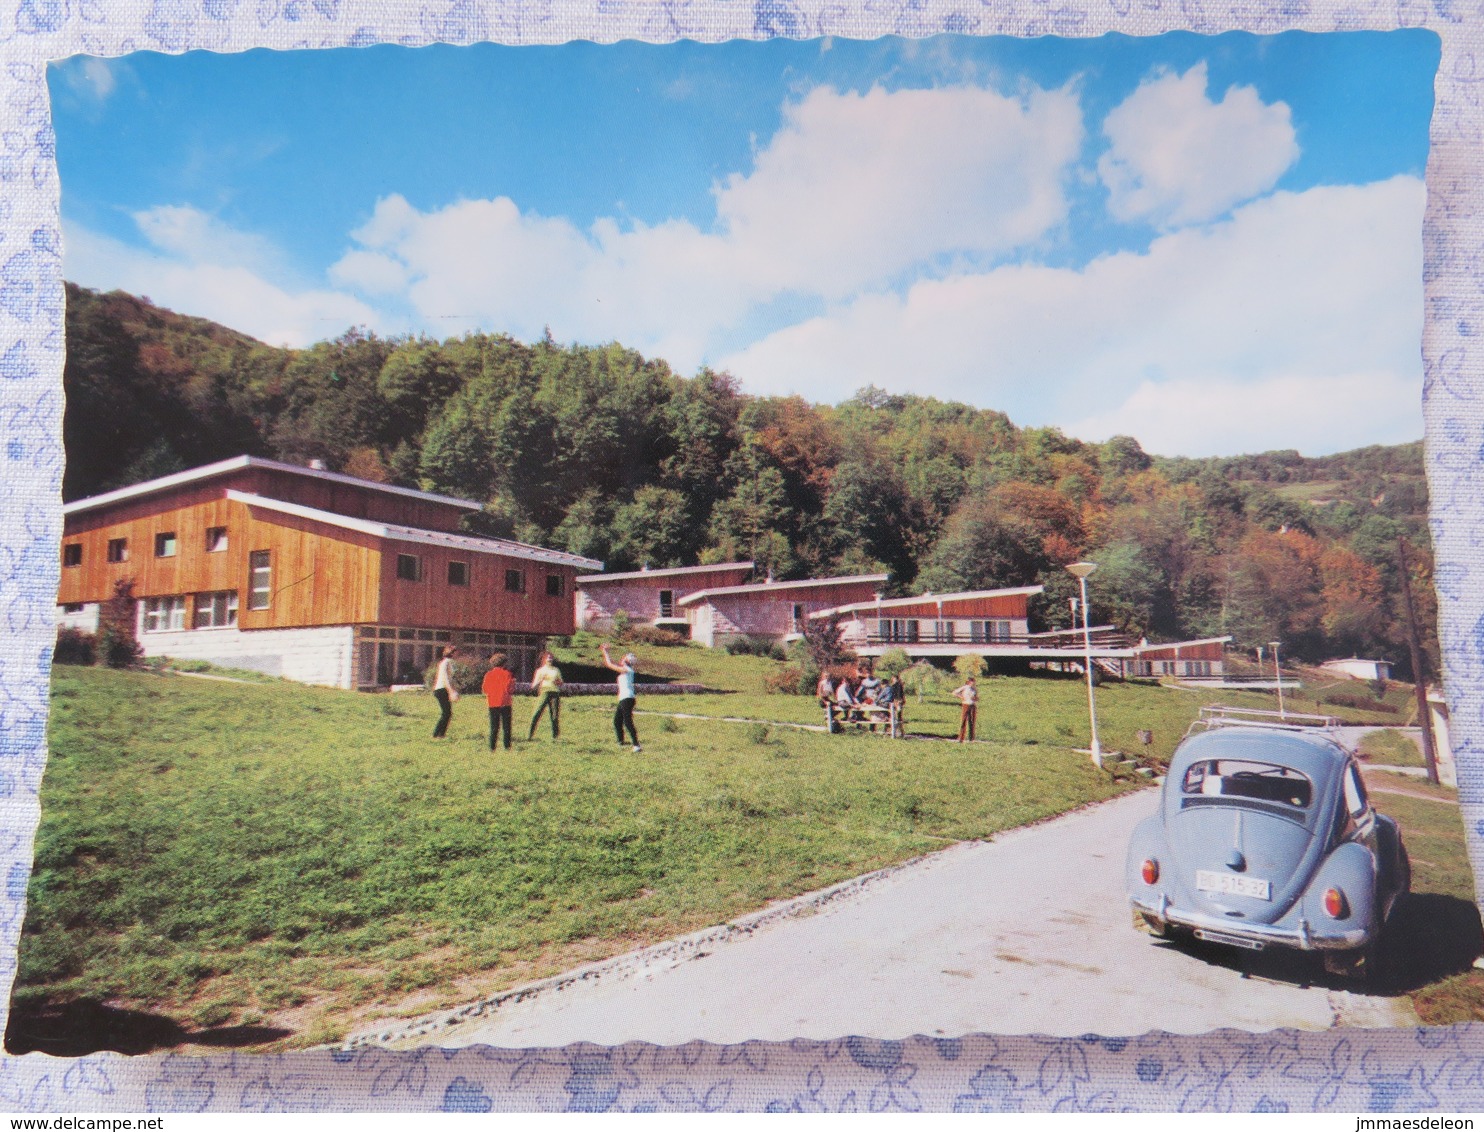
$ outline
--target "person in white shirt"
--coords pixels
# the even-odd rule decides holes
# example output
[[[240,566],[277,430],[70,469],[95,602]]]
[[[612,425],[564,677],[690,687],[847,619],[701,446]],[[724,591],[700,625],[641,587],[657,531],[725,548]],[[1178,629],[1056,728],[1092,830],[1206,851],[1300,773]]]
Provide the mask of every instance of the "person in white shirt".
[[[433,693],[440,707],[440,717],[433,732],[433,739],[445,737],[451,719],[451,703],[459,697],[452,669],[452,661],[457,651],[451,646],[445,646],[436,670]]]
[[[969,676],[962,686],[954,690],[953,695],[958,698],[961,704],[961,717],[958,742],[964,743],[967,735],[967,741],[974,741],[977,710],[978,693],[975,679]]]
[[[635,684],[637,657],[632,652],[628,653],[616,664],[610,656],[608,643],[604,642],[601,646],[605,666],[616,673],[617,702],[613,720],[618,743],[623,746],[625,739],[625,728],[632,743],[632,752],[637,753],[642,752],[634,722],[634,711],[636,704]]]

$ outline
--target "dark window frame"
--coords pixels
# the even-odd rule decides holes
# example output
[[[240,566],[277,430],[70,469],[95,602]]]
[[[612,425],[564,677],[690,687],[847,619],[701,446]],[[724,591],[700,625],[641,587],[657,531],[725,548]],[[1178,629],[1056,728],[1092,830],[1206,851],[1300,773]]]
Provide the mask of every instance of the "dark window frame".
[[[155,558],[172,558],[178,555],[179,542],[177,532],[173,531],[157,532],[154,537]]]
[[[526,590],[526,579],[524,570],[509,567],[505,571],[505,592],[524,594]]]
[[[249,580],[247,609],[252,610],[265,610],[271,608],[272,588],[272,551],[265,549],[249,552]],[[258,584],[260,574],[265,584],[261,588]]]
[[[560,574],[546,574],[546,596],[560,598],[566,596],[566,578]]]
[[[129,561],[129,541],[127,537],[120,537],[107,540],[106,559],[109,563],[123,563]]]
[[[398,552],[396,567],[396,578],[401,581],[418,582],[423,581],[423,556]],[[406,564],[411,563],[410,571]]]
[[[447,585],[465,587],[470,586],[470,563],[462,560],[450,560],[447,565]]]
[[[83,544],[79,542],[63,543],[62,554],[62,565],[66,568],[73,568],[80,567],[83,562]]]

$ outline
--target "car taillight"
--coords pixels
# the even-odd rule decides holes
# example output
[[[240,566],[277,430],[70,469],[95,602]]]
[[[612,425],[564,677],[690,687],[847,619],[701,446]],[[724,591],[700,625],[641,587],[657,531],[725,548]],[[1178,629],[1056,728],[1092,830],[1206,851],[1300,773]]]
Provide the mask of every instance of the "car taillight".
[[[1342,891],[1332,887],[1325,891],[1323,897],[1323,906],[1327,915],[1334,919],[1343,919],[1348,913],[1348,904]]]
[[[1146,885],[1154,885],[1158,880],[1160,875],[1158,862],[1153,859],[1147,859],[1142,862],[1141,873],[1143,881]]]

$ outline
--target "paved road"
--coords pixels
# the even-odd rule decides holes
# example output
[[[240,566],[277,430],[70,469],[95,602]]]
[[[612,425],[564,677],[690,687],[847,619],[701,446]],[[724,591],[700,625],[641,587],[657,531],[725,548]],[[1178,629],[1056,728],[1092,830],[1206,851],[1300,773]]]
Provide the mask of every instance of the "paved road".
[[[977,1032],[1128,1035],[1154,1030],[1201,1032],[1221,1027],[1326,1029],[1335,1025],[1415,1025],[1405,999],[1386,1001],[1310,984],[1318,965],[1283,957],[1159,943],[1133,929],[1122,889],[1122,857],[1130,830],[1156,803],[1152,789],[985,843],[960,844],[809,914],[786,918],[677,962],[675,953],[635,957],[596,980],[578,980],[421,1039],[447,1045],[548,1046],[583,1040],[609,1044],[635,1039],[671,1044],[698,1038],[718,1042],[866,1034],[883,1038]]]

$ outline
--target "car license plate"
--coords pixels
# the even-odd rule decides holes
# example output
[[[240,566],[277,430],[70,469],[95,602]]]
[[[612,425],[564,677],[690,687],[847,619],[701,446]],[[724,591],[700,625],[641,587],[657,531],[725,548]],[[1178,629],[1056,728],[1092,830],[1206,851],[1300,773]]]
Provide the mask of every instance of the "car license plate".
[[[1198,870],[1196,874],[1196,886],[1198,890],[1215,893],[1237,895],[1269,901],[1271,888],[1269,880],[1203,870]]]

